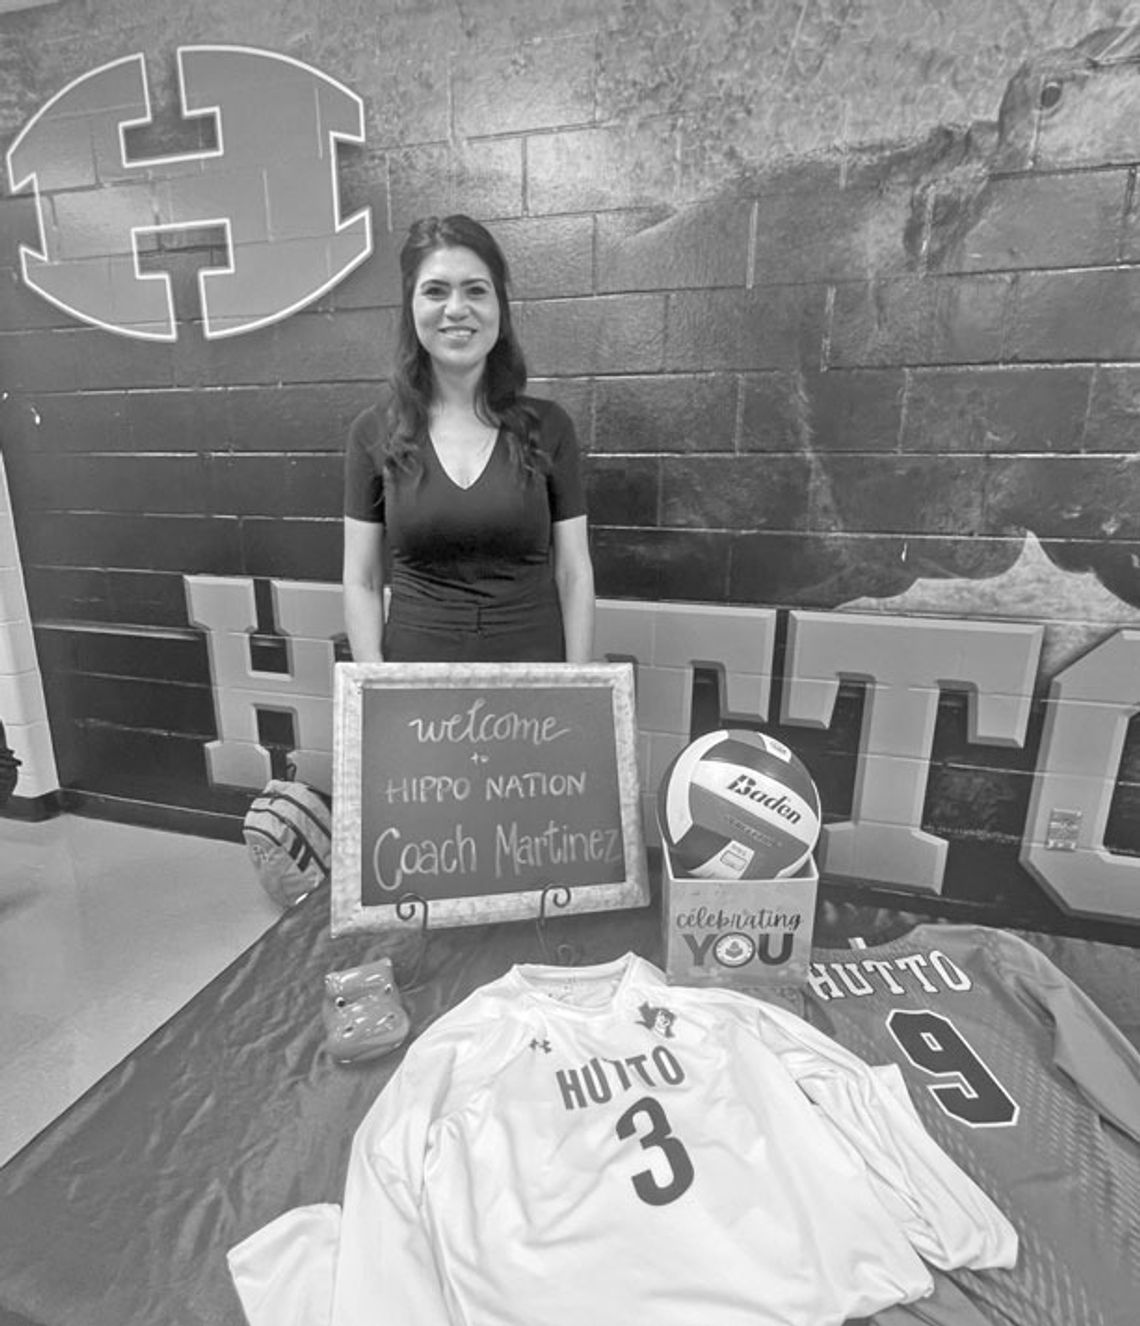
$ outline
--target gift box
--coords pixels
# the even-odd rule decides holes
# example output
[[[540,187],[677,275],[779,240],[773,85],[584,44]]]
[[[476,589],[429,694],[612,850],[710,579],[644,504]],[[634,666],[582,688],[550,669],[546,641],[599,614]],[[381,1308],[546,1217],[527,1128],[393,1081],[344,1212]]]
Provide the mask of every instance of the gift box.
[[[662,916],[666,977],[673,984],[716,986],[748,990],[805,983],[810,962],[819,873],[811,854],[795,875],[770,879],[715,879],[676,875],[668,846],[663,847],[662,888]]]

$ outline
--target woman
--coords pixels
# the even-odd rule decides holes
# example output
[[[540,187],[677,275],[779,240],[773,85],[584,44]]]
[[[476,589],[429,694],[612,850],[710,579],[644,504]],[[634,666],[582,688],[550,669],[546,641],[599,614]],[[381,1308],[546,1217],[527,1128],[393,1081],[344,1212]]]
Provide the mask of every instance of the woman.
[[[569,416],[554,403],[523,395],[527,370],[511,324],[506,259],[487,229],[464,215],[414,222],[401,253],[402,303],[397,360],[387,407],[367,409],[351,426],[346,456],[343,585],[348,636],[354,661],[589,661],[592,656],[594,589],[577,443]],[[386,557],[392,594],[386,624],[381,609]]]

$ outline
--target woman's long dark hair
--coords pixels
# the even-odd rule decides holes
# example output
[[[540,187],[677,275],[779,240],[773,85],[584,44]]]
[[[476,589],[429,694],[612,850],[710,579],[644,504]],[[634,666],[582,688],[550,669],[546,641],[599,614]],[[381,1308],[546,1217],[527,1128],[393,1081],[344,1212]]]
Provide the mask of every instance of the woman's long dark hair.
[[[445,217],[429,216],[413,222],[400,254],[402,300],[395,367],[391,375],[384,457],[384,467],[418,472],[422,463],[420,448],[427,433],[434,383],[430,357],[417,336],[412,309],[416,280],[427,255],[441,248],[469,248],[488,267],[499,306],[500,335],[487,357],[476,401],[476,412],[486,423],[502,425],[512,461],[522,472],[531,473],[541,467],[537,443],[537,416],[520,398],[528,380],[524,357],[515,335],[508,298],[509,268],[501,249],[486,228],[466,215],[455,214]]]

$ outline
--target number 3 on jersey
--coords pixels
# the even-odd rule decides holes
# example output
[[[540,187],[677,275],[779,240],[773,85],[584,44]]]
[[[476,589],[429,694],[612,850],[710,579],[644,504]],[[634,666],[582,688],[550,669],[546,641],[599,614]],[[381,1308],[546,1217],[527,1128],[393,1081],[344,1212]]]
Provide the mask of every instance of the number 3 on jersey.
[[[1004,1126],[1016,1123],[1019,1107],[948,1018],[928,1011],[919,1012],[895,1009],[886,1018],[886,1027],[909,1061],[930,1074],[955,1080],[927,1087],[944,1112],[972,1126]]]
[[[694,1171],[690,1158],[682,1143],[672,1133],[668,1119],[660,1102],[652,1097],[643,1097],[630,1106],[618,1119],[614,1129],[621,1140],[637,1135],[643,1150],[660,1150],[669,1169],[668,1180],[662,1183],[652,1170],[643,1170],[632,1176],[631,1180],[635,1190],[642,1201],[655,1206],[665,1205],[679,1198],[693,1183]],[[643,1129],[638,1128],[639,1118],[645,1121]]]

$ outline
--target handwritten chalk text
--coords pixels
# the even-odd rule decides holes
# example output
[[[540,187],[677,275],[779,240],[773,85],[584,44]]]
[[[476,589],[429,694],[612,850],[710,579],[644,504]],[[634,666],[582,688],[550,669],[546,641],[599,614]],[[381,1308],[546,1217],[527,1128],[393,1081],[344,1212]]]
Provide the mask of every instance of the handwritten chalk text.
[[[409,720],[408,725],[420,743],[446,743],[450,744],[506,742],[544,746],[570,733],[569,727],[560,727],[558,715],[527,716],[511,710],[498,715],[493,711],[484,712],[486,701],[479,697],[466,709],[438,719],[418,717]]]

